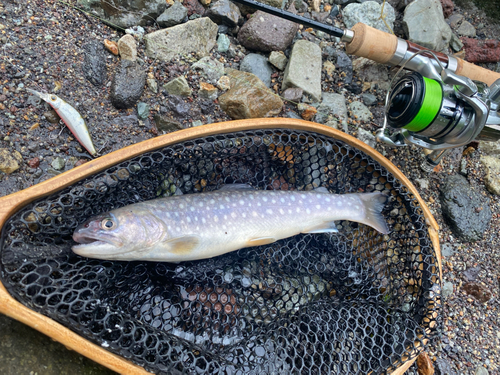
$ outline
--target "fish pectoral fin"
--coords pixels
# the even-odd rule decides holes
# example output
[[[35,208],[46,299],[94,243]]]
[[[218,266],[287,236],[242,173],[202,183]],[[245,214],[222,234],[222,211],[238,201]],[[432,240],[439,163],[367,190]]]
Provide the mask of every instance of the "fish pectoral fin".
[[[184,237],[179,237],[166,240],[164,243],[168,244],[172,253],[180,255],[185,254],[189,254],[200,242],[199,237],[195,236],[182,236]]]
[[[255,190],[255,188],[248,184],[240,183],[242,184],[227,184],[222,186],[218,191],[240,191],[245,190],[243,191],[250,190]]]
[[[331,222],[324,222],[320,224],[306,229],[301,232],[302,233],[306,233],[310,234],[315,233],[338,233],[338,229],[336,227],[334,222],[333,221]]]
[[[272,243],[277,241],[277,239],[273,237],[261,237],[259,238],[252,238],[247,241],[246,246],[247,247],[251,247],[264,245]]]

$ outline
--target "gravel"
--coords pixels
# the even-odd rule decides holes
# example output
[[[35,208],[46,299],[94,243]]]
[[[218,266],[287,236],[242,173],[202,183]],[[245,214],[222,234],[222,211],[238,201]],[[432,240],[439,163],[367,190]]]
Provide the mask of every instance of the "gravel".
[[[115,109],[110,100],[111,80],[120,62],[118,57],[105,50],[99,50],[101,66],[89,82],[84,64],[86,58],[85,45],[98,43],[102,45],[105,39],[117,42],[123,34],[93,18],[55,1],[18,1],[8,0],[0,5],[0,148],[19,151],[24,162],[11,174],[0,173],[0,197],[26,188],[91,159],[62,123],[47,121],[45,114],[49,109],[46,104],[30,100],[25,88],[54,93],[72,104],[85,119],[96,148],[103,155],[171,130],[230,119],[217,102],[199,98],[197,93],[201,82],[206,82],[203,72],[191,67],[199,58],[195,52],[178,57],[167,63],[147,57],[139,28],[135,28],[138,62],[147,74],[149,85],[159,87],[183,75],[194,92],[190,98],[173,97],[160,90],[146,89],[138,100],[149,107],[149,113],[137,113],[137,104],[128,109]],[[486,371],[490,374],[500,374],[500,307],[500,196],[489,194],[484,185],[485,172],[480,160],[483,152],[480,148],[463,156],[461,150],[445,159],[436,172],[427,175],[418,167],[423,159],[423,150],[412,147],[397,149],[377,144],[375,148],[395,164],[415,185],[440,226],[440,242],[449,246],[443,259],[443,279],[448,294],[443,303],[443,334],[440,341],[433,343],[427,352],[439,373],[474,374]],[[0,374],[34,373],[43,374],[107,374],[111,372],[53,342],[41,334],[0,315]],[[322,91],[343,95],[349,103],[360,100],[369,106],[374,118],[363,124],[355,118],[348,119],[344,129],[351,135],[357,136],[360,129],[372,133],[382,124],[383,103],[386,92],[374,85],[367,91],[361,91],[362,83],[353,73],[351,59],[341,51],[338,40],[301,30],[300,34],[318,44],[326,43],[322,49],[323,59],[333,62],[336,68],[331,75],[322,72],[321,81]],[[438,189],[446,177],[459,173],[460,169],[465,170],[468,182],[484,197],[489,198],[492,218],[481,240],[471,243],[458,240],[443,219]],[[500,22],[493,23],[476,9],[456,4],[454,14],[459,14],[475,27],[480,39],[500,39]],[[232,36],[228,52],[219,52],[217,46],[211,52],[212,59],[228,68],[238,68],[245,51]],[[483,303],[463,290],[469,281],[471,269],[476,282],[491,293],[491,299]],[[297,117],[296,103],[287,100],[279,116]],[[280,94],[283,72],[272,76],[271,88]],[[400,14],[395,21],[395,34],[402,35]],[[144,26],[145,34],[158,30],[157,26]],[[218,74],[209,80],[214,84],[221,78]],[[343,27],[340,14],[334,21]],[[407,374],[417,374],[413,365]],[[486,64],[485,68],[494,69],[496,64]],[[160,123],[161,116],[161,132],[154,121]],[[56,171],[54,164],[63,168]],[[289,57],[290,47],[284,54]],[[147,117],[139,121],[138,115]]]

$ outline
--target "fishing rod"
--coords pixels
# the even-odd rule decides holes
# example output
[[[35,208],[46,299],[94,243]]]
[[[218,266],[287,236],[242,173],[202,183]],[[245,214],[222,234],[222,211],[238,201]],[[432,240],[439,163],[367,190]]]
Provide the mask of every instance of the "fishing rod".
[[[350,29],[343,29],[318,22],[296,14],[250,0],[232,0],[232,1],[323,32],[336,37],[346,43],[346,53],[370,59],[378,63],[399,67],[398,71],[391,82],[391,88],[386,95],[384,125],[377,133],[377,141],[398,147],[412,144],[430,150],[422,166],[424,170],[430,172],[439,164],[445,154],[451,149],[465,145],[475,140],[490,141],[494,142],[500,140],[500,74],[465,61],[457,57],[434,51],[361,23],[357,23]],[[404,69],[412,71],[395,82],[395,78]]]

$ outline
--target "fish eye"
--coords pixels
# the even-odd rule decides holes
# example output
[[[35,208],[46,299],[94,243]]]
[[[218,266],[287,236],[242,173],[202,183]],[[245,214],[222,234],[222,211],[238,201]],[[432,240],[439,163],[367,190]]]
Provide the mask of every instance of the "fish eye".
[[[116,227],[116,223],[113,220],[109,218],[106,218],[102,220],[101,224],[101,228],[105,230],[111,230],[115,228]]]
[[[52,94],[51,99],[52,101],[56,101],[57,99],[57,97],[53,95]]]

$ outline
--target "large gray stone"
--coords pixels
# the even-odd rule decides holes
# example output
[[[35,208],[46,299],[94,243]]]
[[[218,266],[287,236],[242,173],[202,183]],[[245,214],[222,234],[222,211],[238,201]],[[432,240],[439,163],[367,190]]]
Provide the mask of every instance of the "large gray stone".
[[[389,81],[389,70],[386,64],[380,64],[365,58],[361,57],[352,61],[352,66],[354,71],[358,79],[365,82],[385,82]]]
[[[298,29],[299,25],[290,21],[259,11],[257,11],[241,28],[238,34],[238,41],[245,47],[249,49],[266,52],[275,51],[284,51],[291,43]]]
[[[318,111],[316,115],[315,121],[326,124],[335,128],[339,128],[338,123],[342,129],[347,133],[347,118],[348,118],[346,102],[345,98],[342,94],[338,94],[329,92],[325,92],[322,96],[322,100],[321,104],[317,108]],[[336,122],[338,124],[334,126]]]
[[[279,114],[282,108],[283,104],[282,100],[268,88],[265,85],[258,77],[250,73],[238,71],[239,70],[229,69],[228,74],[231,81],[229,90],[218,99],[221,107],[230,117],[234,119],[253,118],[266,117]]]
[[[351,112],[351,115],[358,120],[363,122],[367,122],[371,120],[373,116],[370,110],[362,103],[358,101],[354,101],[350,103],[348,107]]]
[[[471,25],[467,20],[463,21],[459,28],[457,29],[457,33],[461,36],[471,37],[472,38],[476,36],[476,30],[472,24]]]
[[[192,91],[185,77],[184,76],[180,76],[170,81],[163,86],[163,89],[171,95],[182,96],[190,96],[192,92]]]
[[[304,92],[312,97],[316,101],[321,100],[321,78],[322,60],[320,47],[314,43],[304,40],[299,40],[294,45],[290,56],[290,60],[285,70],[282,86],[283,91],[289,87],[297,87],[303,89]]]
[[[90,81],[93,85],[97,86],[101,86],[105,82],[107,77],[106,64],[106,57],[104,48],[102,43],[96,42],[90,42],[81,47],[84,51],[84,60],[82,66],[82,70],[86,79]]]
[[[427,48],[439,51],[446,51],[452,36],[452,32],[449,26],[444,19],[442,6],[440,0],[415,0],[406,7],[404,12],[403,25],[409,40]]]
[[[484,232],[487,228],[492,217],[492,213],[489,205],[490,201],[487,197],[483,197],[480,193],[472,189],[466,178],[461,175],[448,176],[440,186],[440,198],[443,215],[453,233],[463,241],[472,242],[476,241],[482,238]]]
[[[116,108],[121,109],[131,108],[135,106],[137,102],[143,93],[146,81],[146,73],[142,67],[135,62],[128,60],[121,60],[115,72],[112,82],[110,92],[110,101]]]
[[[196,52],[200,57],[207,56],[216,43],[217,32],[218,28],[216,24],[207,17],[204,17],[189,21],[186,23],[157,31],[144,36],[146,47],[146,53],[148,57],[157,58],[162,61],[169,62],[177,56],[190,54],[192,52]]]
[[[171,27],[182,23],[187,16],[188,11],[187,8],[182,5],[179,1],[175,1],[173,5],[167,9],[157,18],[156,22],[162,27]]]
[[[271,75],[273,71],[270,65],[267,60],[267,58],[263,56],[258,54],[250,53],[243,59],[240,65],[240,70],[246,72],[251,73],[255,75],[260,79],[269,87],[271,86]]]
[[[374,1],[367,1],[361,4],[352,3],[346,6],[342,12],[344,22],[347,28],[352,28],[356,23],[361,22],[367,25],[386,32],[390,32],[383,20],[381,18],[381,5]],[[395,16],[394,8],[386,2],[384,8],[385,20],[391,29],[392,30],[394,26]]]
[[[490,156],[482,156],[480,160],[483,165],[484,169],[485,169],[486,175],[484,179],[485,185],[489,192],[496,195],[500,195],[500,160],[498,157]]]
[[[491,142],[481,141],[479,145],[479,149],[486,155],[500,155],[500,141],[495,142]]]
[[[215,23],[220,24],[224,24],[233,27],[238,25],[241,18],[241,14],[240,10],[237,5],[233,3],[228,0],[219,0],[211,4],[210,7],[206,13],[206,16],[210,17]]]
[[[192,65],[191,68],[194,70],[199,70],[202,72],[202,76],[211,83],[214,84],[224,75],[224,65],[220,62],[216,60],[211,58],[210,56],[206,56],[201,59]]]
[[[358,128],[357,131],[357,138],[369,146],[373,148],[375,147],[377,142],[375,136],[370,132],[362,128]]]

